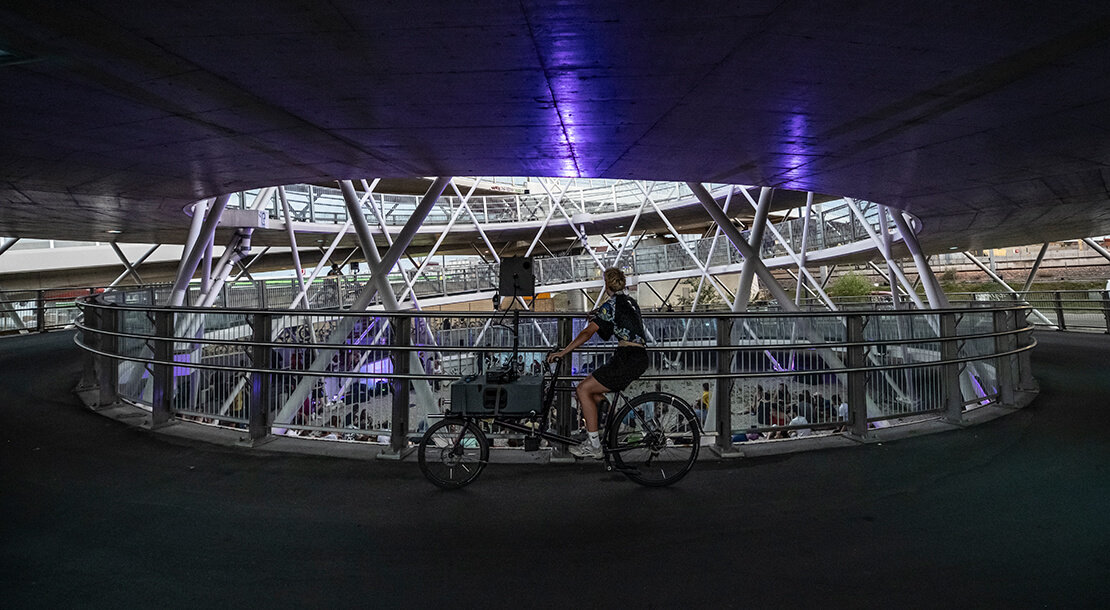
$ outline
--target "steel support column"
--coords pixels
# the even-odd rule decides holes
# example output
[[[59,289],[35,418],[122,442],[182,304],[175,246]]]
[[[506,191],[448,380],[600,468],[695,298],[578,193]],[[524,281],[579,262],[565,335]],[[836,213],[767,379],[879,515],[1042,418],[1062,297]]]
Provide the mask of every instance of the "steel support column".
[[[893,258],[891,250],[886,247],[882,239],[877,235],[856,203],[851,199],[847,197],[846,202],[849,208],[871,239],[876,245],[891,271],[893,272],[906,289],[907,295],[919,309],[925,309],[924,303],[917,294],[913,286]]]
[[[779,284],[753,248],[743,237],[711,195],[701,183],[689,182],[687,184],[711,217],[718,225],[744,258],[745,269],[751,267],[751,273],[760,279],[768,288],[782,309],[789,311],[799,311],[798,306],[794,304],[793,300]],[[743,294],[737,294],[735,302],[739,303],[747,297]]]
[[[370,263],[371,284],[385,285],[387,289],[383,295],[383,304],[387,294],[393,295],[388,285],[387,275],[399,260],[452,177],[437,177],[385,254],[377,264]],[[376,252],[366,219],[357,208],[350,210],[351,202],[359,202],[352,185],[347,181],[340,181],[340,187],[353,218],[356,230],[365,232],[359,234],[360,242],[370,257],[370,251]],[[314,382],[315,378],[302,378],[275,417],[276,424],[288,423],[306,398]],[[327,341],[332,343],[345,341],[353,328],[357,317],[347,316],[340,319]],[[364,288],[351,306],[350,311],[355,312],[366,311],[380,289],[369,285]],[[312,372],[321,372],[328,366],[336,350],[321,350],[308,368]],[[358,229],[361,217],[362,230]],[[370,238],[368,242],[364,240],[364,235]]]
[[[689,182],[687,184],[702,205],[745,259],[745,265],[751,265],[753,272],[766,286],[778,303],[780,308],[786,311],[800,311],[800,307],[794,303],[792,298],[788,295],[753,249],[746,241],[711,195],[701,183]],[[818,354],[833,370],[844,369],[844,362],[829,349],[819,349]],[[818,347],[823,341],[819,334],[815,333],[806,319],[802,319],[799,323],[801,334],[805,336]],[[736,302],[741,301],[741,295],[737,295]],[[837,374],[842,378],[843,374]]]
[[[1099,244],[1088,237],[1081,240],[1103,257],[1109,261],[1110,261],[1110,252]]]
[[[117,254],[125,264],[126,270],[108,285],[107,288],[113,288],[128,275],[134,275],[137,284],[142,284],[142,280],[137,272],[137,268],[151,256],[162,244],[155,244],[150,248],[133,264],[129,263],[113,241],[111,243]]]
[[[805,266],[807,261],[808,247],[808,238],[812,207],[813,203],[813,191],[808,191],[807,196],[801,242],[800,253],[799,274],[795,299],[796,304],[800,304],[803,288],[802,270]]]
[[[179,264],[178,272],[180,275],[183,264],[189,257],[192,250],[197,244],[209,205],[214,200],[208,199],[204,199],[193,204],[193,211],[190,223],[190,227],[184,243]]]
[[[1021,294],[1027,294],[1031,288],[1037,272],[1042,263],[1048,249],[1050,242],[1045,242],[1041,247],[1024,285],[1021,291]]]
[[[749,241],[745,242],[749,247],[747,252],[741,249],[741,253],[744,258],[736,297],[732,308],[733,312],[741,312],[746,311],[750,297],[753,274],[758,274],[757,267],[761,266],[766,269],[761,260],[761,248],[763,233],[765,229],[770,206],[772,189],[765,187],[761,187],[758,203],[756,207],[754,220],[749,236]],[[739,237],[733,237],[718,219],[718,224],[726,233],[730,240],[736,245],[744,241],[739,231],[731,231]],[[694,189],[694,183],[687,183],[704,207],[709,205],[698,190]],[[718,209],[713,199],[700,183],[698,188],[713,201],[713,207]],[[723,213],[729,227],[736,229]],[[766,282],[761,274],[760,279]]]
[[[890,210],[890,216],[900,234],[912,257],[924,287],[931,307],[935,309],[944,309],[949,307],[948,299],[941,289],[924,255],[916,238],[916,234],[909,228],[905,218],[900,210]]]
[[[284,187],[278,187],[278,195],[282,208],[286,233],[291,249],[290,254],[294,267],[295,275],[299,288],[299,295],[304,295],[305,309],[309,309],[309,300],[307,296],[307,289],[304,282],[303,271],[300,259],[298,245],[296,239],[296,234],[292,225],[292,221],[290,210]],[[310,332],[314,335],[315,331],[310,327]]]
[[[220,195],[212,206],[204,220],[199,232],[197,239],[189,250],[188,256],[182,259],[171,293],[170,306],[178,306],[184,304],[189,283],[196,271],[204,252],[203,245],[212,240],[223,212],[230,198],[230,195]]]
[[[887,262],[887,274],[882,274],[890,287],[892,304],[896,310],[901,309],[901,298],[900,294],[901,290],[897,282],[892,262]],[[889,210],[884,206],[879,206],[880,223],[885,227],[889,227]],[[891,252],[893,248],[893,242],[892,237],[889,231],[884,231],[882,237],[887,252]],[[879,269],[871,260],[867,263],[878,272]]]
[[[969,251],[963,251],[965,257],[994,281],[998,283],[1008,292],[1015,295],[1019,295],[1008,283],[991,270]],[[1051,326],[1057,326],[1035,308],[1030,311],[1045,324]]]
[[[393,386],[390,443],[388,450],[384,450],[377,455],[378,459],[401,460],[413,450],[408,444],[407,436],[410,413],[410,387],[413,381],[404,377],[392,379]],[[410,375],[413,352],[406,349],[411,346],[412,328],[412,318],[402,317],[393,321],[395,343],[394,347],[402,349],[393,351],[394,374],[403,376]]]

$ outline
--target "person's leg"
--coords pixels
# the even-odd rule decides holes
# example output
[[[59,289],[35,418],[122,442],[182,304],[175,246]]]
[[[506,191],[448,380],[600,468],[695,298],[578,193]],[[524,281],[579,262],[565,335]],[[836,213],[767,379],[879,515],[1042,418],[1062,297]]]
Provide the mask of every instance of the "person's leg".
[[[585,419],[587,432],[597,432],[599,428],[598,403],[603,396],[610,391],[591,375],[578,384],[576,390],[576,394]]]

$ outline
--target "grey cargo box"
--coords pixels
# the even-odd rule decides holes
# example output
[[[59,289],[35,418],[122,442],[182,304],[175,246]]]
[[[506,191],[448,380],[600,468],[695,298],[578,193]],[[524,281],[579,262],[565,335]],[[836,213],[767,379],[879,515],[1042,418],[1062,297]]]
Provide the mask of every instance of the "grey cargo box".
[[[451,412],[459,415],[498,416],[526,416],[534,412],[539,413],[542,407],[542,396],[543,378],[539,375],[526,374],[509,383],[491,383],[483,376],[472,376],[461,379],[453,384],[451,391]]]

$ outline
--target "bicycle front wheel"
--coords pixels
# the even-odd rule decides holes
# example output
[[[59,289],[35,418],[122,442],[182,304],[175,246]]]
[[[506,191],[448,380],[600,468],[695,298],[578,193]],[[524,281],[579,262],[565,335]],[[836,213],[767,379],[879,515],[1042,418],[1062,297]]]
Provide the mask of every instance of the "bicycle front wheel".
[[[445,418],[428,428],[421,440],[418,450],[418,460],[421,471],[434,484],[445,489],[458,489],[476,480],[489,458],[488,439],[474,423],[459,418]]]
[[[658,487],[673,484],[686,475],[696,461],[700,445],[700,429],[698,420],[692,409],[677,396],[661,393],[648,393],[637,397],[626,404],[609,424],[608,446],[611,458],[617,470],[641,485]]]

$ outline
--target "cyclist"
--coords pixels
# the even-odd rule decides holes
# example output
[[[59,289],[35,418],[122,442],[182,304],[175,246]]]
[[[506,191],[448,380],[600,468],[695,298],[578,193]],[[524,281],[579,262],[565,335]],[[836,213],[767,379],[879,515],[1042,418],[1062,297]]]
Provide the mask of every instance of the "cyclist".
[[[609,268],[604,271],[605,287],[609,297],[600,307],[590,313],[586,327],[563,349],[548,355],[548,362],[568,355],[596,334],[607,340],[615,334],[619,345],[608,363],[598,368],[577,385],[576,394],[586,422],[587,439],[579,445],[570,448],[570,452],[577,457],[603,458],[603,452],[600,445],[598,403],[606,393],[623,390],[646,371],[649,361],[646,349],[646,334],[637,302],[625,292],[626,282],[625,274],[618,268]]]

